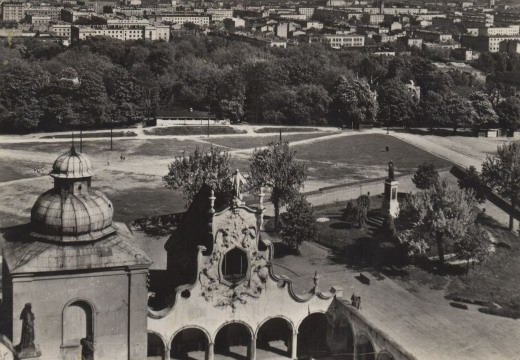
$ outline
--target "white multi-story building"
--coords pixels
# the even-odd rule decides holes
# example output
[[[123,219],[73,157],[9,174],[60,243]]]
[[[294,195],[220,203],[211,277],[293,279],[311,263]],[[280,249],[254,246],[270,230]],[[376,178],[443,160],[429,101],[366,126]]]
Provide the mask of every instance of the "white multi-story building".
[[[484,36],[512,36],[519,35],[520,33],[520,25],[511,25],[507,27],[489,27],[479,28],[479,35]]]
[[[14,2],[5,2],[1,4],[2,12],[2,20],[7,21],[14,21],[18,22],[25,18],[25,14],[26,6],[24,3]]]
[[[231,9],[216,9],[210,8],[206,10],[206,14],[210,16],[212,22],[213,21],[222,21],[227,18],[233,18],[233,10]]]
[[[162,14],[155,17],[157,21],[167,22],[175,24],[179,24],[192,23],[201,26],[209,25],[210,21],[210,17],[207,15],[195,13],[185,13],[181,14]]]
[[[320,30],[323,29],[324,26],[322,22],[316,21],[307,21],[306,24],[305,28],[308,29],[316,29]]]
[[[84,10],[80,11],[69,9],[62,9],[61,12],[61,20],[69,23],[73,23],[77,20],[81,18],[85,18],[89,19],[96,13],[92,10]]]
[[[365,43],[365,36],[361,35],[349,34],[323,34],[325,35],[309,36],[309,43],[319,42],[327,44],[331,47],[337,49],[348,47],[364,47]]]
[[[49,31],[53,32],[57,35],[61,37],[66,37],[70,42],[71,36],[71,24],[51,24],[49,27]]]
[[[135,18],[131,19],[111,19],[107,20],[107,25],[110,26],[115,26],[124,27],[130,25],[141,25],[143,26],[150,25],[150,23],[148,19],[140,19]]]
[[[298,13],[304,15],[305,15],[306,19],[311,19],[314,13],[315,9],[310,7],[299,7],[298,9]]]
[[[94,26],[90,27],[82,26],[72,26],[71,33],[71,37],[73,41],[84,40],[87,38],[95,36],[106,36],[121,40],[160,40],[169,41],[170,37],[170,27],[167,25],[154,25],[156,26],[148,25],[143,26],[135,25],[127,25],[126,27],[122,26]]]

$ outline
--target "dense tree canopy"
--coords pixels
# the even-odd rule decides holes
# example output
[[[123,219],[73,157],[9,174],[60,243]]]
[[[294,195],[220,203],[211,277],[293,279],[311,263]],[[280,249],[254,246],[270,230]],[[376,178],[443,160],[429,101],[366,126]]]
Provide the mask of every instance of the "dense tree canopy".
[[[52,43],[29,39],[0,43],[0,77],[3,86],[0,102],[0,130],[22,132],[37,130],[64,130],[70,128],[97,128],[128,124],[154,117],[159,110],[190,109],[208,111],[237,122],[294,124],[299,125],[359,125],[376,121],[412,125],[414,104],[403,90],[403,84],[412,80],[420,86],[425,99],[421,104],[421,109],[436,121],[436,125],[448,124],[448,115],[436,117],[438,111],[427,112],[430,108],[443,109],[435,99],[453,87],[453,75],[441,71],[419,53],[408,56],[396,56],[391,59],[345,49],[336,51],[318,44],[303,44],[285,49],[261,48],[215,36],[197,36],[187,34],[169,43],[158,41],[123,41],[102,37],[93,37],[76,43],[67,48]],[[80,82],[78,87],[66,88],[58,81],[61,73],[71,68],[77,72]],[[374,94],[379,89],[379,102]]]
[[[393,78],[392,80],[386,82],[379,87],[378,92],[379,113],[378,117],[381,123],[388,125],[409,127],[414,125],[416,116],[417,106],[415,98],[408,90],[402,82]]]

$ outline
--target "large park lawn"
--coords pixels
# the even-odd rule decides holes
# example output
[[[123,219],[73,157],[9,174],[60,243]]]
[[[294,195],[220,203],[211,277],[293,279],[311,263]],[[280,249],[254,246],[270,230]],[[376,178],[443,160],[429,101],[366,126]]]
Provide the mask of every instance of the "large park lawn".
[[[251,149],[266,146],[270,143],[279,139],[279,134],[274,135],[262,136],[261,135],[252,137],[253,136],[243,137],[245,136],[229,137],[221,137],[204,139],[204,141],[228,148],[229,149]],[[282,139],[291,142],[313,139],[328,136],[335,134],[334,132],[322,132],[316,133],[309,133],[282,135]]]
[[[434,163],[438,169],[452,164],[446,160],[442,159],[405,142],[388,135],[380,134],[361,134],[334,138],[325,141],[318,141],[307,144],[295,145],[294,148],[297,152],[297,158],[307,161],[310,176],[319,179],[333,179],[351,173],[353,179],[357,180],[381,177],[386,174],[388,161],[393,161],[396,171],[396,175],[414,172],[418,165],[426,161]],[[388,145],[389,151],[385,151]]]

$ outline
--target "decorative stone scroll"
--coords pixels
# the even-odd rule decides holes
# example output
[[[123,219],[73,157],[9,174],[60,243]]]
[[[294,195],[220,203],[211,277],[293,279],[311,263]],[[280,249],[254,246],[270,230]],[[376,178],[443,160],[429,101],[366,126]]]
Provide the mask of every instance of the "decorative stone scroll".
[[[221,214],[224,218],[219,220],[220,227],[215,233],[213,251],[211,255],[204,258],[200,268],[199,279],[202,289],[202,296],[209,302],[218,307],[231,307],[233,312],[239,304],[245,304],[249,298],[259,298],[265,289],[265,284],[269,275],[268,267],[269,263],[264,252],[258,250],[258,233],[255,217],[253,222],[247,220],[247,210],[240,209],[227,210]],[[244,279],[232,285],[224,280],[222,272],[222,262],[224,255],[234,248],[238,248],[247,254],[248,262],[248,268]]]

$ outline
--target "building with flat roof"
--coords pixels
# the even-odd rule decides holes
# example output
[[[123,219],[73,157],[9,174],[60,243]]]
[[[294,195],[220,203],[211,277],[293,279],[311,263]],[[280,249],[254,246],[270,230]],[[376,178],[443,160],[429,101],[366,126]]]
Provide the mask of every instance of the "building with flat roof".
[[[152,18],[157,22],[162,22],[166,23],[179,24],[192,23],[201,26],[208,26],[210,22],[210,16],[205,14],[197,13],[175,13],[169,14],[165,13],[165,14],[156,15]]]
[[[19,22],[25,18],[25,11],[27,7],[25,3],[19,2],[4,2],[1,4],[2,12],[2,20],[7,21],[12,21]]]
[[[309,36],[309,43],[322,43],[326,44],[335,49],[357,47],[365,47],[365,35],[349,34],[323,34],[321,35],[313,35]]]
[[[90,37],[97,36],[106,36],[125,41],[126,40],[157,40],[170,41],[170,25],[104,25],[102,26],[72,26],[71,31],[71,41],[85,40]]]
[[[206,10],[206,14],[210,16],[210,20],[220,22],[227,18],[233,18],[233,10],[231,9],[224,9],[210,8]]]

